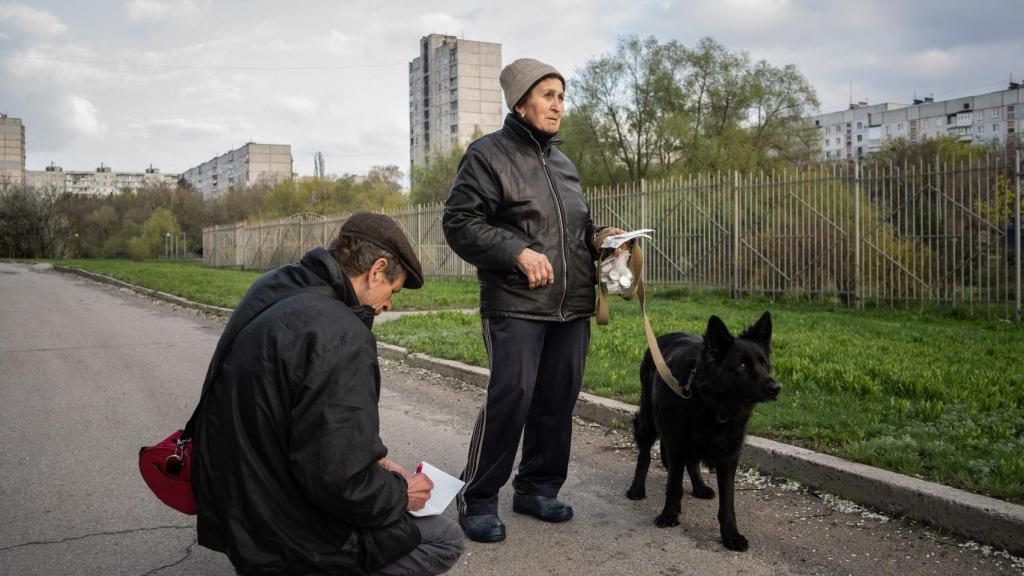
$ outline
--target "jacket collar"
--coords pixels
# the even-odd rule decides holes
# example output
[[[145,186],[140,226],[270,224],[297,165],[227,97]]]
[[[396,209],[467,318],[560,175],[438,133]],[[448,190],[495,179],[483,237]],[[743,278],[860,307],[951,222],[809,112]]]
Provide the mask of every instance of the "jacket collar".
[[[371,306],[361,304],[348,277],[344,274],[333,255],[322,247],[315,247],[302,257],[300,264],[309,270],[327,285],[331,287],[338,298],[350,307],[356,315],[368,328],[372,328],[375,315]]]
[[[517,119],[513,113],[507,113],[504,122],[504,130],[514,138],[534,148],[539,151],[547,152],[552,145],[561,144],[563,141],[557,138],[557,134],[550,137],[547,141],[543,143],[534,135],[529,127],[524,122]]]

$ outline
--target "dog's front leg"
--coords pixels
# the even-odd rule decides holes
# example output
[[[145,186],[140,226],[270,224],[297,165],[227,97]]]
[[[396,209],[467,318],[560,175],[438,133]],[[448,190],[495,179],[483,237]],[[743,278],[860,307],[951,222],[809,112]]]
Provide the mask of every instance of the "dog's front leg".
[[[660,515],[655,518],[655,524],[661,528],[679,526],[678,516],[681,510],[681,501],[683,494],[683,474],[685,467],[684,461],[678,456],[672,457],[672,450],[668,448],[668,476],[664,508]],[[662,443],[666,442],[663,437]]]
[[[737,531],[734,503],[735,493],[735,474],[737,467],[737,460],[729,460],[716,467],[717,482],[719,491],[719,509],[718,516],[722,541],[726,548],[737,551],[744,551],[748,549],[748,540]]]

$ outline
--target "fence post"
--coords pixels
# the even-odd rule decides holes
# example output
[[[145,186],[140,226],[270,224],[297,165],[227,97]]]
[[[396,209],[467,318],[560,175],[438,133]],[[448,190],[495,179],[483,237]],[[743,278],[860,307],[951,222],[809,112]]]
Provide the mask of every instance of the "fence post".
[[[647,228],[646,221],[646,196],[647,188],[645,179],[640,179],[640,223],[639,228],[642,229]]]
[[[423,262],[422,239],[422,233],[421,229],[422,225],[422,210],[424,205],[418,205],[415,207],[416,213],[416,247],[417,257],[421,264]]]
[[[852,296],[857,308],[862,308],[862,301],[860,297],[861,275],[861,239],[860,234],[861,230],[860,221],[861,195],[861,178],[859,157],[854,162],[855,177],[854,200],[854,269],[853,292]]]
[[[740,175],[739,171],[734,171],[733,199],[734,203],[733,234],[733,291],[732,298],[740,298],[740,196]]]
[[[1015,170],[1016,176],[1016,184],[1014,204],[1015,220],[1015,230],[1014,234],[1015,240],[1015,318],[1018,323],[1022,320],[1022,272],[1021,268],[1022,264],[1021,213],[1021,196],[1022,166],[1021,151],[1017,149]]]

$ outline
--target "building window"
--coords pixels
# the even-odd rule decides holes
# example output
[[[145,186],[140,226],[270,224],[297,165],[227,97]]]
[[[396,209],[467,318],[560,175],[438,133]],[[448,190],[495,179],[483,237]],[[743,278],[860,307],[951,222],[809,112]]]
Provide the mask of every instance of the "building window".
[[[984,134],[984,125],[977,125],[976,129],[977,133],[977,134],[982,135]]]
[[[863,135],[859,134],[857,136],[857,142],[862,142],[862,139]]]
[[[890,136],[892,132],[892,126],[887,124],[885,128],[886,136]]]
[[[863,128],[863,124],[862,121],[858,121],[857,124],[857,129],[859,130]]]
[[[831,126],[826,126],[825,129],[825,134],[827,135],[831,134]]]
[[[999,132],[999,124],[995,123],[996,124],[992,124],[992,130],[993,134],[995,134]]]
[[[897,131],[899,132],[903,132],[905,127],[904,128],[904,123],[901,122],[897,124]]]
[[[994,108],[990,110],[990,117],[991,119],[995,119],[999,118],[999,110],[998,108]]]
[[[980,110],[976,111],[975,110],[974,119],[977,120],[983,120],[984,118],[984,112]]]

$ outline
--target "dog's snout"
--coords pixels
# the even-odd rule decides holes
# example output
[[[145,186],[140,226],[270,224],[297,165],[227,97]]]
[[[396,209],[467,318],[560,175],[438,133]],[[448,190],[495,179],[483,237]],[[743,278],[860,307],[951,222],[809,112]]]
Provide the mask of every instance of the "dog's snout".
[[[773,380],[771,380],[766,384],[765,389],[767,396],[771,399],[776,399],[781,389],[781,385],[777,382]]]

